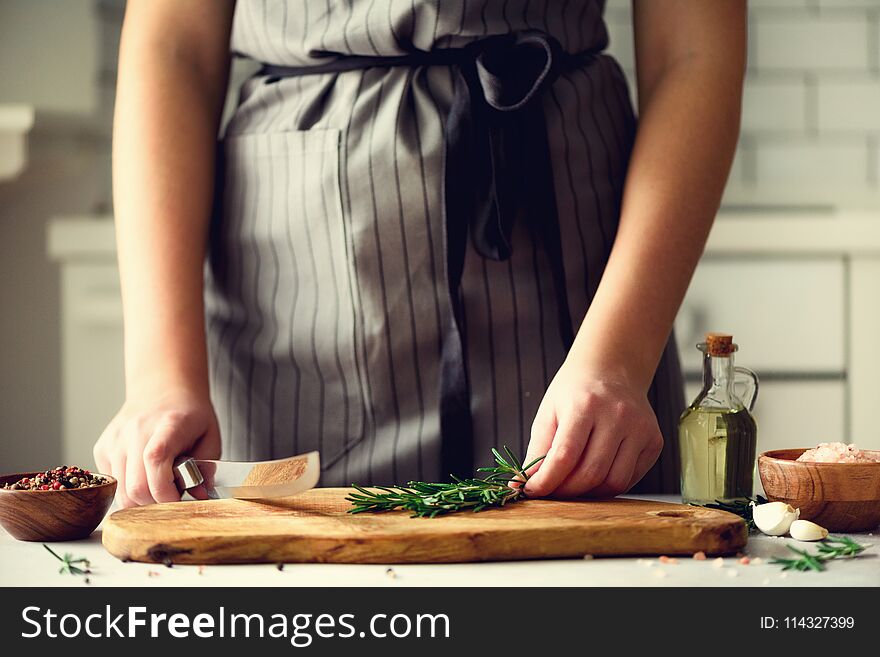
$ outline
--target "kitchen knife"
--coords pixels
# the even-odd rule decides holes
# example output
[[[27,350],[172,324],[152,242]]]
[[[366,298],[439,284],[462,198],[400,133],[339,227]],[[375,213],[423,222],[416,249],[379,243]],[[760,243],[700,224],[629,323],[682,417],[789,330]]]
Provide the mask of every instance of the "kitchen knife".
[[[176,463],[174,467],[175,480],[181,492],[187,492],[196,499],[222,499],[226,498],[255,499],[292,496],[315,487],[320,477],[320,461],[318,451],[277,460],[256,462],[241,462],[187,458]]]

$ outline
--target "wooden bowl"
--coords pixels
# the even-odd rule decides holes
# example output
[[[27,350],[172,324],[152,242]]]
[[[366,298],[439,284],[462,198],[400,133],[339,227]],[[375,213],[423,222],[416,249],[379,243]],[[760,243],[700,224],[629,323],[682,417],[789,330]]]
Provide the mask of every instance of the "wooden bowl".
[[[0,476],[0,525],[16,539],[27,541],[65,541],[85,538],[91,534],[105,516],[113,500],[117,485],[115,478],[103,475],[109,482],[94,487],[62,490],[9,490],[1,488],[5,483],[13,483],[24,477],[32,477],[41,473],[33,472]]]
[[[767,451],[758,457],[758,470],[767,498],[771,501],[783,501],[800,510],[800,518],[810,520],[834,532],[869,531],[880,525],[880,462],[866,463],[816,463],[795,461],[807,448]],[[880,458],[880,451],[862,450],[874,458]]]

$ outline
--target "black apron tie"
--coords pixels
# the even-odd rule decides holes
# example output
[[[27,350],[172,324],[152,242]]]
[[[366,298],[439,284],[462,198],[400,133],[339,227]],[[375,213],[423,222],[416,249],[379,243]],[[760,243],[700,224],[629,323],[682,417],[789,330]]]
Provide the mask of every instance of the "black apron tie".
[[[554,37],[533,30],[479,38],[463,47],[418,52],[400,56],[349,56],[314,66],[284,66],[265,64],[260,72],[269,84],[288,77],[382,67],[448,65],[456,70],[452,103],[445,122],[444,207],[446,274],[452,317],[442,336],[440,395],[441,455],[445,472],[468,477],[474,473],[472,424],[466,360],[461,285],[469,233],[475,251],[485,258],[503,262],[512,256],[512,234],[515,221],[524,221],[533,239],[540,241],[550,265],[555,293],[560,336],[567,352],[574,339],[567,297],[551,161],[541,100],[542,92],[554,82],[560,72],[588,61],[594,53],[566,54]]]

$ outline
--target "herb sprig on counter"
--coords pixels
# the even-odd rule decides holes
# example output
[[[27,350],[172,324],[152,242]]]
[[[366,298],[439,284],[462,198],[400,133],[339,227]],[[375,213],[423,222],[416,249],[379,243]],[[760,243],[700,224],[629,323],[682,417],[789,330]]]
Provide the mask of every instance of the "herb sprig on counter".
[[[808,571],[812,570],[818,572],[824,571],[826,562],[834,559],[855,557],[865,550],[867,546],[862,545],[846,536],[833,536],[818,542],[818,553],[810,554],[806,550],[802,550],[789,545],[788,549],[800,556],[796,558],[789,559],[776,557],[770,563],[783,566],[782,570]]]
[[[348,513],[381,512],[401,509],[411,511],[413,517],[435,517],[439,515],[466,510],[478,512],[488,507],[500,507],[525,497],[523,487],[528,478],[526,471],[542,460],[542,456],[525,465],[505,446],[503,455],[496,449],[492,450],[496,466],[479,468],[479,472],[489,473],[485,478],[462,479],[452,475],[452,483],[434,483],[411,481],[406,486],[376,487],[369,489],[352,484],[357,493],[351,493],[346,499],[355,506]],[[510,487],[509,482],[519,482],[518,486]]]
[[[86,584],[90,582],[88,577],[91,573],[89,560],[85,558],[74,558],[72,554],[66,552],[62,557],[45,544],[41,545],[62,564],[59,570],[59,574],[66,574],[84,576]]]
[[[702,505],[692,504],[695,506],[703,506],[707,508],[720,510],[732,513],[739,516],[745,520],[749,531],[756,529],[753,518],[753,510],[755,505],[759,505],[767,503],[767,499],[760,495],[756,495],[755,500],[749,499],[741,501],[737,500],[728,503],[718,500],[712,503]]]

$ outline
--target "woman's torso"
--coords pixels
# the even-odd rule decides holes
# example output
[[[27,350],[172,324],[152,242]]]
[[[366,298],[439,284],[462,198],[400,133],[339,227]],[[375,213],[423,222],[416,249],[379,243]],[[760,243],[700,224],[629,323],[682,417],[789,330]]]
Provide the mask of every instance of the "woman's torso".
[[[232,35],[232,50],[257,61],[276,64],[303,65],[319,63],[331,55],[402,55],[417,50],[457,47],[486,36],[524,30],[540,30],[554,36],[565,50],[572,53],[605,48],[607,34],[602,18],[604,0],[239,0]]]
[[[325,462],[325,485],[441,477],[438,396],[440,346],[450,321],[445,276],[443,191],[444,123],[452,101],[454,77],[448,66],[392,67],[291,78],[267,85],[259,75],[246,83],[227,131],[223,215],[215,227],[208,287],[209,342],[212,354],[212,384],[228,458],[267,458],[318,447]],[[458,47],[485,36],[529,29],[551,33],[566,52],[599,51],[608,43],[599,0],[309,0],[239,0],[231,45],[236,52],[267,64],[309,65],[348,55],[402,55],[418,50]],[[564,355],[555,320],[553,288],[546,256],[520,225],[514,231],[513,257],[503,262],[488,261],[469,249],[462,284],[474,435],[473,452],[478,465],[486,465],[490,447],[505,444],[524,454],[534,411]],[[624,76],[612,58],[599,54],[581,68],[563,73],[542,98],[563,247],[567,297],[576,328],[596,290],[616,232],[620,200],[635,124]],[[682,402],[677,364],[671,346],[665,355],[651,396],[668,441]],[[671,453],[654,486],[674,487]]]

